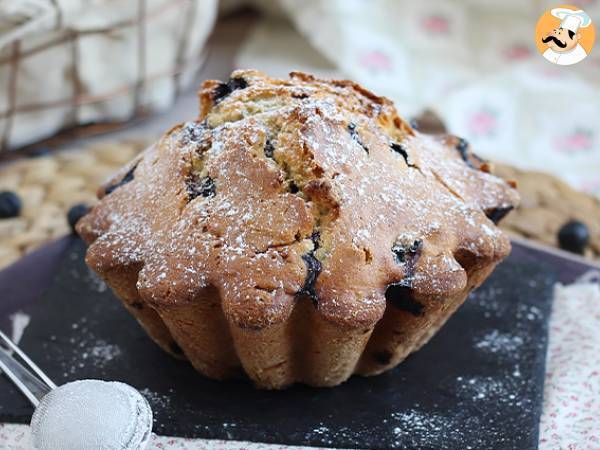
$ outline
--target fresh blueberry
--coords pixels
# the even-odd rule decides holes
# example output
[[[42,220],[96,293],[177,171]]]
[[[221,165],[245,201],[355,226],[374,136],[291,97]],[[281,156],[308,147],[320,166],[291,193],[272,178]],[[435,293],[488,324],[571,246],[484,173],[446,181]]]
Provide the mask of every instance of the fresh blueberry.
[[[558,232],[558,239],[560,247],[561,248],[568,251],[579,254],[583,254],[585,249],[589,242],[590,235],[588,228],[584,223],[574,220],[572,220],[563,225]]]
[[[70,227],[73,233],[76,233],[75,227],[78,221],[89,212],[90,208],[85,204],[76,204],[70,208],[67,214],[67,219]]]
[[[2,191],[0,194],[0,218],[9,218],[16,217],[20,214],[22,207],[22,202],[19,196],[15,193],[11,191]]]
[[[50,148],[46,147],[36,147],[28,152],[28,156],[32,158],[42,157],[45,156],[49,155],[51,151]]]

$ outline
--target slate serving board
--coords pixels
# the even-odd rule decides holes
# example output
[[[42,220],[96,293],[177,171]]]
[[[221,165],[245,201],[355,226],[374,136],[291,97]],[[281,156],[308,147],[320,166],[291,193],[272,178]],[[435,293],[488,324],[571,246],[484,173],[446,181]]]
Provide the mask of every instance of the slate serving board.
[[[23,308],[32,319],[20,345],[57,384],[80,378],[114,379],[126,382],[140,389],[150,401],[155,414],[155,432],[168,435],[350,448],[513,448],[524,449],[537,448],[539,418],[541,410],[548,319],[551,306],[551,292],[561,260],[545,258],[544,252],[520,248],[507,259],[425,347],[394,370],[372,378],[354,377],[335,389],[318,389],[300,386],[279,392],[256,391],[249,382],[214,382],[199,375],[187,363],[173,359],[154,345],[101,281],[91,274],[83,262],[84,245],[76,239],[67,253],[54,281],[41,300]],[[29,422],[33,408],[5,379],[0,378],[0,422]]]

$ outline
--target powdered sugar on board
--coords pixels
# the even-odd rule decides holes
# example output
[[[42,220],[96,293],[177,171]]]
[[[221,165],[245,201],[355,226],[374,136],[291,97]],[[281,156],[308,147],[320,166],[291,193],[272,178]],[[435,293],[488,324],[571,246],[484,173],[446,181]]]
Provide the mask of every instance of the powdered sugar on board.
[[[119,345],[115,343],[99,337],[88,327],[88,317],[82,317],[77,321],[71,323],[72,336],[65,342],[66,348],[64,359],[60,362],[63,372],[65,378],[72,379],[74,374],[84,369],[88,368],[94,372],[102,374],[103,370],[120,358],[122,357],[122,351]],[[55,343],[64,341],[64,337],[56,335],[50,335],[50,342],[42,342],[41,346],[46,347]]]
[[[11,315],[10,319],[12,323],[12,334],[11,338],[14,343],[17,344],[19,343],[22,337],[25,330],[30,322],[30,316],[24,313],[19,311]]]
[[[396,369],[376,377],[355,377],[334,389],[308,389],[300,386],[283,392],[258,392],[248,383],[210,381],[200,376],[185,362],[174,360],[155,346],[109,291],[99,292],[87,277],[83,260],[64,270],[56,285],[38,311],[24,311],[32,316],[32,323],[21,344],[59,384],[78,378],[99,378],[125,381],[143,391],[156,414],[155,431],[162,435],[244,440],[349,448],[531,448],[537,440],[536,429],[541,399],[544,349],[542,335],[547,316],[549,286],[544,274],[537,266],[522,267],[510,257],[467,302],[423,349],[410,357]],[[82,353],[105,345],[118,347],[119,351],[108,363],[82,359]],[[0,402],[18,404],[15,392],[12,398]],[[80,274],[75,278],[68,272],[73,268]],[[7,397],[7,393],[0,393],[0,399]]]
[[[497,330],[493,330],[484,335],[482,339],[475,343],[475,347],[483,351],[487,351],[493,353],[509,354],[518,350],[523,343],[524,338],[520,336],[506,333],[502,333]]]

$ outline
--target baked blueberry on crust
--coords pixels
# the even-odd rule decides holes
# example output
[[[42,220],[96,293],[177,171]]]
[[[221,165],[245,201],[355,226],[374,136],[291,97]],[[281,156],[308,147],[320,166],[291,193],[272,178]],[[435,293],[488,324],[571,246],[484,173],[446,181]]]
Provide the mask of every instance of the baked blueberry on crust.
[[[274,79],[254,70],[235,71],[228,82],[205,81],[200,92],[200,116],[195,120],[176,126],[99,190],[101,201],[76,224],[79,233],[89,245],[86,262],[99,273],[154,340],[172,355],[189,360],[200,373],[219,380],[246,374],[261,388],[282,388],[297,382],[318,386],[334,386],[354,374],[373,375],[392,368],[427,341],[510,251],[509,239],[494,224],[518,204],[518,194],[507,182],[491,174],[489,165],[472,154],[466,142],[451,136],[428,136],[419,133],[398,116],[392,103],[349,81],[322,80],[296,71],[287,79]]]

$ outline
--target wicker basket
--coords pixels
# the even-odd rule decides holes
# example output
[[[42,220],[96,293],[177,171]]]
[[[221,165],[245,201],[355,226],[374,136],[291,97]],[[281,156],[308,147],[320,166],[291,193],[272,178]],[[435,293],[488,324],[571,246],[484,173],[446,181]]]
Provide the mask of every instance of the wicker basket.
[[[0,155],[52,135],[61,130],[88,124],[123,122],[137,115],[162,109],[170,105],[180,89],[189,84],[203,59],[203,47],[214,22],[217,10],[217,0],[5,0],[0,2]]]

